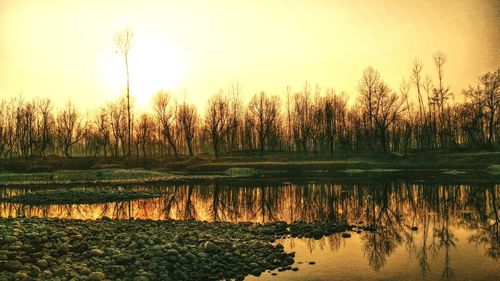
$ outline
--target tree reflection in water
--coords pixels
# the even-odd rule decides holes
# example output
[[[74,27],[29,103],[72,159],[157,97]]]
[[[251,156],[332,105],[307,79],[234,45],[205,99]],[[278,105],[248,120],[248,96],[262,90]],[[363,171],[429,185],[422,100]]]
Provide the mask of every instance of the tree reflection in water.
[[[499,211],[497,205],[500,186],[434,185],[398,181],[366,185],[356,184],[317,183],[297,184],[285,183],[281,185],[269,186],[262,182],[255,182],[239,186],[231,186],[218,182],[211,185],[185,185],[148,187],[138,186],[133,188],[137,190],[152,190],[170,193],[160,198],[146,199],[123,202],[100,204],[31,206],[18,204],[0,203],[0,215],[4,217],[21,215],[25,216],[54,217],[84,219],[94,219],[104,216],[121,219],[133,218],[144,219],[173,219],[241,222],[248,221],[264,223],[276,221],[292,221],[346,220],[351,224],[373,225],[377,231],[361,233],[362,249],[371,268],[378,270],[384,267],[388,257],[401,245],[416,259],[424,276],[430,271],[429,258],[443,252],[443,279],[453,279],[453,261],[449,252],[457,244],[457,237],[454,232],[461,227],[471,232],[468,242],[484,249],[486,254],[493,259],[498,259],[500,251]],[[29,191],[29,189],[16,189],[2,188],[0,192],[0,196],[12,196]],[[328,237],[329,248],[334,251],[340,248],[340,241],[337,235]],[[327,247],[315,240],[311,239],[308,243],[311,251],[316,247]],[[416,227],[418,231],[411,230]]]

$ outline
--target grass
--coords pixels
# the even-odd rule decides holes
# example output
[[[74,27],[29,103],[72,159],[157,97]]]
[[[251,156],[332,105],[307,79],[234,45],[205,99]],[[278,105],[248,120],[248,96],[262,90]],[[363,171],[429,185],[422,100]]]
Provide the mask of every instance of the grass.
[[[92,204],[110,202],[114,202],[129,201],[137,199],[143,199],[160,197],[166,195],[166,193],[152,192],[124,190],[119,191],[110,189],[102,190],[88,189],[90,190],[73,190],[75,189],[63,190],[59,189],[57,190],[50,190],[30,192],[16,196],[0,198],[0,201],[12,203],[19,203],[33,205],[67,204]]]
[[[500,165],[490,165],[487,170],[490,174],[500,176]]]
[[[235,177],[244,177],[253,176],[258,174],[258,171],[252,168],[230,168],[225,171],[225,172],[228,176]]]
[[[446,154],[434,153],[399,156],[394,154],[366,156],[363,157],[339,158],[317,160],[313,158],[309,159],[292,159],[288,160],[268,158],[256,159],[249,161],[243,157],[241,158],[232,158],[228,160],[214,161],[206,163],[195,164],[186,168],[191,172],[207,172],[222,171],[232,168],[250,168],[264,170],[327,170],[331,171],[350,170],[370,170],[373,172],[379,172],[401,170],[431,169],[435,170],[442,169],[479,169],[483,170],[487,168],[491,165],[500,164],[500,153],[484,152],[486,153],[454,153]]]
[[[95,181],[104,182],[110,181],[135,180],[161,178],[172,176],[171,174],[164,172],[152,170],[136,169],[103,169],[101,170],[60,170],[52,172],[34,173],[22,173],[0,172],[0,183],[27,183],[25,184],[45,182],[49,181],[59,183]]]
[[[120,166],[115,163],[94,165],[98,170],[89,169],[73,170],[57,170],[50,172],[22,173],[0,172],[0,186],[39,185],[47,186],[51,185],[98,184],[120,185],[146,183],[188,183],[212,181],[217,179],[232,180],[257,178],[264,179],[270,178],[313,177],[317,178],[333,176],[337,179],[344,177],[350,180],[362,180],[370,177],[420,179],[429,180],[430,178],[466,181],[477,181],[500,182],[500,152],[479,152],[477,153],[422,153],[406,156],[391,154],[351,157],[344,156],[331,159],[329,156],[313,156],[287,155],[275,154],[263,157],[248,157],[244,156],[215,159],[196,157],[190,159],[172,160],[159,160],[153,161],[153,168],[148,169],[140,168],[119,168],[129,166],[125,165]]]

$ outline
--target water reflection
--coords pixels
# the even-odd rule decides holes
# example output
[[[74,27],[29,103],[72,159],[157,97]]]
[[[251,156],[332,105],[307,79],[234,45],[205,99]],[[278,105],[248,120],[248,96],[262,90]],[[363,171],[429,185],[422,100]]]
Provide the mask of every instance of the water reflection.
[[[123,202],[100,204],[30,206],[19,204],[0,203],[0,216],[56,217],[82,219],[95,219],[104,216],[120,219],[136,218],[147,219],[173,219],[241,222],[246,221],[258,222],[287,221],[314,221],[327,219],[346,220],[352,224],[372,225],[378,230],[374,232],[362,232],[359,237],[363,254],[372,270],[379,271],[387,264],[387,260],[398,248],[404,248],[411,258],[417,261],[423,277],[430,271],[430,259],[439,257],[443,265],[441,279],[454,279],[454,266],[452,253],[458,243],[467,242],[497,261],[500,251],[500,239],[498,197],[500,186],[436,185],[417,184],[404,182],[390,182],[370,185],[323,183],[295,184],[288,183],[277,186],[262,184],[247,186],[230,186],[219,183],[211,185],[185,185],[149,187],[133,187],[137,190],[151,190],[169,192],[168,196],[158,198]],[[333,251],[340,249],[342,241],[338,236],[331,236],[321,242],[308,240],[309,250],[328,247]],[[12,196],[30,190],[2,188],[0,196]]]

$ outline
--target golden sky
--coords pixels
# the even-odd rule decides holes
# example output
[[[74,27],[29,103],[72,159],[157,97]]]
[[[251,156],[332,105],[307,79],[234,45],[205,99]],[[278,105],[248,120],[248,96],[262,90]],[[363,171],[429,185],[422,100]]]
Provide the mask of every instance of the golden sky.
[[[262,90],[272,94],[282,94],[288,84],[293,91],[298,91],[307,79],[314,86],[317,82],[323,90],[329,87],[357,96],[356,86],[364,68],[370,65],[380,71],[382,78],[396,90],[402,78],[409,76],[412,58],[420,57],[424,64],[424,72],[436,77],[432,62],[432,53],[440,49],[449,56],[445,69],[445,81],[456,94],[469,84],[476,81],[477,75],[500,68],[500,0],[398,1],[394,0],[362,1],[351,0],[299,1],[256,0],[250,1],[227,0],[184,1],[142,1],[0,0],[0,98],[7,98],[21,94],[25,97],[50,97],[60,105],[70,100],[88,109],[114,99],[121,93],[125,85],[123,58],[115,52],[112,34],[127,27],[135,33],[135,42],[130,54],[131,95],[135,97],[140,105],[147,105],[151,95],[161,88],[172,90],[179,100],[186,99],[202,107],[208,97],[238,79],[242,86],[242,93],[247,97]]]

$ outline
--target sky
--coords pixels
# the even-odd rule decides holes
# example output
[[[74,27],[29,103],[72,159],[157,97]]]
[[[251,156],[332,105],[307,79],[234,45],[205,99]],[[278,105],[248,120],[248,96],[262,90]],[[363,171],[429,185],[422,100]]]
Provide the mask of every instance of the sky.
[[[125,71],[123,58],[114,46],[113,37],[119,30],[129,29],[134,32],[134,44],[129,54],[131,94],[139,106],[147,108],[154,93],[161,89],[172,91],[178,101],[187,100],[202,108],[210,96],[238,81],[242,88],[242,95],[246,98],[261,91],[271,94],[282,95],[288,85],[293,92],[300,91],[305,81],[322,89],[333,88],[338,92],[344,91],[353,99],[357,94],[357,83],[366,67],[371,66],[379,71],[382,79],[397,90],[402,79],[410,76],[411,62],[417,56],[424,63],[424,74],[436,79],[436,73],[432,61],[432,54],[439,50],[447,54],[448,60],[445,66],[445,81],[455,93],[476,82],[478,75],[500,68],[500,0],[398,1],[394,0],[364,1],[351,0],[269,1],[262,0],[236,1],[211,0],[199,1],[55,0],[34,1],[20,0],[0,0],[0,99],[22,95],[26,98],[49,97],[59,106],[69,101],[89,110],[116,99],[125,89]]]

